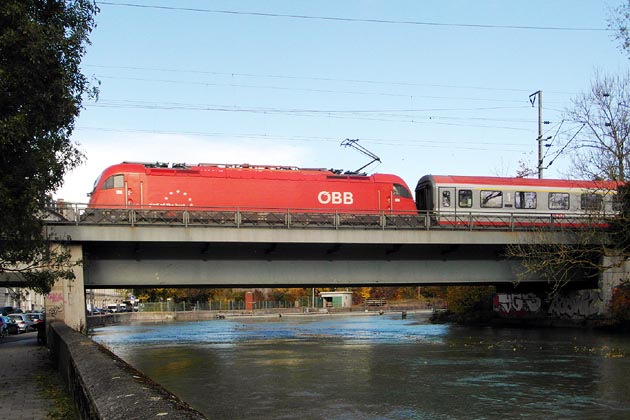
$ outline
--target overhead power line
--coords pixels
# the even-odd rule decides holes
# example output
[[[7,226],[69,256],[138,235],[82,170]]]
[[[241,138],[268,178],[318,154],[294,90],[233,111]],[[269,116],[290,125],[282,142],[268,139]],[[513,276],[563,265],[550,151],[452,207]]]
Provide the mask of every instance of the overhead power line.
[[[416,147],[440,149],[451,149],[455,146],[463,150],[490,151],[499,151],[521,153],[531,145],[515,143],[480,141],[462,139],[452,140],[448,140],[442,139],[438,141],[434,139],[427,140],[417,139],[393,139],[371,138],[362,138],[366,143],[393,146],[399,146]],[[204,137],[225,137],[252,139],[271,139],[275,141],[302,142],[327,142],[338,143],[339,139],[335,137],[309,136],[302,136],[296,135],[290,136],[248,133],[206,132],[174,130],[136,129],[120,129],[108,127],[84,126],[78,126],[76,130],[83,130],[122,133],[137,133],[154,134],[177,135],[186,135]]]
[[[467,111],[511,109],[526,109],[527,105],[519,106],[504,106],[460,108],[426,108],[384,109],[339,109],[289,108],[250,107],[216,104],[202,104],[180,103],[175,102],[167,103],[158,103],[142,101],[120,100],[108,100],[104,99],[86,106],[117,108],[144,108],[148,109],[217,111],[256,113],[302,114],[372,114],[376,113],[379,114],[397,112],[414,112]]]
[[[474,24],[466,23],[448,23],[424,21],[391,20],[385,19],[372,19],[350,18],[331,16],[306,15],[257,12],[230,10],[177,7],[172,6],[150,5],[146,5],[130,3],[99,1],[98,5],[116,6],[173,11],[179,11],[203,13],[238,15],[274,18],[281,18],[346,22],[384,24],[425,26],[444,27],[457,27],[483,29],[537,30],[554,31],[610,31],[606,28],[569,27],[514,25]]]
[[[345,120],[388,122],[415,124],[430,124],[446,126],[485,128],[490,128],[528,132],[531,129],[506,126],[441,122],[436,120],[432,116],[391,114],[391,112],[426,112],[457,111],[512,109],[521,109],[525,107],[496,107],[474,108],[454,108],[446,109],[442,108],[422,109],[380,110],[362,110],[358,109],[352,110],[331,109],[327,110],[319,109],[290,109],[259,107],[246,107],[225,105],[203,104],[168,103],[155,103],[136,101],[114,101],[102,100],[96,103],[85,105],[89,107],[123,109],[134,109],[178,111],[222,112],[229,113],[239,113],[265,115],[278,115],[307,118],[321,118]]]
[[[285,75],[245,73],[231,72],[221,72],[201,70],[165,68],[158,68],[131,66],[91,65],[87,63],[86,67],[133,70],[136,71],[151,71],[175,73],[185,73],[213,75],[235,77],[270,78],[293,80],[321,81],[332,82],[353,83],[383,85],[389,85],[427,87],[483,90],[496,91],[530,92],[530,89],[501,88],[477,86],[450,85],[436,84],[428,84],[405,82],[383,81],[360,79],[351,79],[318,77],[296,76]]]
[[[118,66],[106,65],[86,64],[85,67],[89,67],[109,69],[128,70],[145,72],[149,71],[184,74],[182,73],[232,77],[265,78],[295,80],[318,81],[342,83],[349,83],[411,87],[428,87],[458,89],[464,89],[488,91],[501,91],[522,93],[531,91],[531,89],[525,88],[508,88],[481,86],[453,85],[421,83],[389,81],[383,81],[363,79],[350,79],[319,77],[297,76],[270,74],[242,73],[236,72],[220,72],[204,70],[186,69],[165,68],[130,66]],[[575,95],[575,92],[550,91],[552,93],[570,95]]]
[[[223,87],[251,89],[263,89],[283,91],[294,91],[318,93],[371,96],[380,96],[404,98],[419,99],[461,100],[483,102],[523,103],[523,100],[513,99],[505,99],[482,97],[444,96],[434,95],[414,94],[413,92],[403,93],[380,92],[370,91],[357,91],[334,89],[328,89],[308,88],[268,85],[261,85],[226,82],[221,83],[193,80],[153,79],[155,78],[141,77],[113,76],[97,74],[94,76],[98,79],[123,80],[150,83],[179,84],[184,85]]]

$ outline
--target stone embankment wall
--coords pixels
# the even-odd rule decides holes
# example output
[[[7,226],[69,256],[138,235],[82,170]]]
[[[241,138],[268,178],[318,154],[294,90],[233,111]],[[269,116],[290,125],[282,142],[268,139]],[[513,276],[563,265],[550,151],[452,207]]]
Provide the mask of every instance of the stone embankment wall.
[[[588,289],[564,292],[554,296],[552,300],[546,300],[544,295],[538,295],[532,292],[528,293],[496,293],[493,301],[494,311],[501,316],[517,318],[542,317],[580,321],[606,316],[607,308],[600,296],[600,289]]]
[[[49,346],[57,363],[58,369],[78,407],[83,419],[98,420],[106,419],[111,420],[140,420],[157,418],[191,420],[201,420],[206,418],[163,388],[146,377],[100,345],[60,322],[50,324],[47,337]]]
[[[143,323],[156,323],[174,321],[203,321],[225,317],[252,316],[262,316],[264,315],[273,316],[293,314],[298,315],[338,312],[348,313],[347,309],[337,311],[333,310],[305,308],[299,308],[297,309],[275,309],[251,311],[203,311],[169,312],[133,312],[111,313],[104,315],[87,316],[87,329],[116,324]]]

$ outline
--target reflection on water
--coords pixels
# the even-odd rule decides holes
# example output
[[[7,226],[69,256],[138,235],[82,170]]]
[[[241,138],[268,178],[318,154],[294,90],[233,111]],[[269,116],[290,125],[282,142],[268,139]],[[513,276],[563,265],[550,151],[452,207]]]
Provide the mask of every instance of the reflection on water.
[[[577,330],[475,328],[428,324],[425,314],[410,314],[403,320],[398,314],[381,316],[340,316],[221,320],[173,324],[118,326],[98,329],[93,338],[203,413],[209,418],[348,419],[488,419],[524,418],[567,419],[630,419],[630,337]]]

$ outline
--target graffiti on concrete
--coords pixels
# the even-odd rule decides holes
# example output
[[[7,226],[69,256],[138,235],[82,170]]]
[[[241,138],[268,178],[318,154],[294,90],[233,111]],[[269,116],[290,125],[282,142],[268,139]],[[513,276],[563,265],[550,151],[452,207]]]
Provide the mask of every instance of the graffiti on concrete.
[[[63,296],[61,293],[55,292],[50,292],[47,297],[50,301],[55,303],[63,301]]]
[[[540,311],[542,304],[541,299],[534,293],[528,293],[524,294],[518,293],[497,293],[494,297],[493,310],[503,315],[524,315],[536,313]]]
[[[55,306],[48,308],[47,309],[47,315],[56,318],[59,313],[63,312],[63,306],[61,305],[55,305]]]
[[[557,317],[573,319],[584,319],[594,315],[598,314],[602,305],[602,301],[598,290],[580,290],[564,294],[555,296],[551,302],[548,309],[548,314]]]

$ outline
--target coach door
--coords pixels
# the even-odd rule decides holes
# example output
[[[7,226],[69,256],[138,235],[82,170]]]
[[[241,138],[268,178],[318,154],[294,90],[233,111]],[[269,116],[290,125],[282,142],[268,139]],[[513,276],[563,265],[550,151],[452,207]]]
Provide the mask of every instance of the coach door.
[[[130,173],[126,175],[125,184],[126,207],[130,208],[140,208],[144,205],[143,198],[143,184],[140,178],[140,174],[134,173]]]
[[[436,204],[437,210],[441,213],[448,213],[455,212],[456,207],[455,187],[438,187],[438,195]]]

